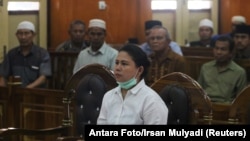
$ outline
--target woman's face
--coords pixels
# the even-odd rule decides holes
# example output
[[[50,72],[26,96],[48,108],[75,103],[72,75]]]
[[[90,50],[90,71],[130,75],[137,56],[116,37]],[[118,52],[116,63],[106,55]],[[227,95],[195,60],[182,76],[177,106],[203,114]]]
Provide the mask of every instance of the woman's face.
[[[129,80],[134,77],[138,77],[139,73],[138,71],[139,69],[136,65],[132,58],[127,52],[123,51],[120,51],[116,59],[116,63],[115,65],[114,72],[116,80],[116,81],[120,82],[124,82]]]

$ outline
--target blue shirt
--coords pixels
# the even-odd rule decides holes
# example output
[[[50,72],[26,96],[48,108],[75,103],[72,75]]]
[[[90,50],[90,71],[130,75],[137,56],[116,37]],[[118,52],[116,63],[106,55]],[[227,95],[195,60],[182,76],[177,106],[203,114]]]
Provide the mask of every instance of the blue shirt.
[[[171,50],[182,56],[183,56],[183,54],[181,48],[176,42],[172,41],[171,41],[169,45],[170,45]],[[150,55],[152,52],[152,50],[147,42],[146,42],[141,45],[141,49],[148,55]]]

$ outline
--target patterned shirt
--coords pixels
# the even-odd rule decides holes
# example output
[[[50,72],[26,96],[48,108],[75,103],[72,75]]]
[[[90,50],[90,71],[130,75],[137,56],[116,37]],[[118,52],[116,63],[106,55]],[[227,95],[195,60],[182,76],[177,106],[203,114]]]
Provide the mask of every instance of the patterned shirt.
[[[79,52],[87,47],[88,46],[84,43],[86,42],[83,42],[81,47],[77,47],[72,45],[72,43],[69,39],[68,41],[66,41],[60,44],[56,49],[57,52],[65,52],[63,51],[72,52]]]
[[[146,79],[147,84],[150,85],[154,83],[155,81],[159,79],[163,76],[170,73],[175,72],[181,72],[185,73],[185,61],[184,57],[174,52],[169,48],[169,49],[165,51],[165,55],[166,54],[164,58],[157,58],[157,57],[154,53],[150,55],[151,63],[149,70],[148,75]]]

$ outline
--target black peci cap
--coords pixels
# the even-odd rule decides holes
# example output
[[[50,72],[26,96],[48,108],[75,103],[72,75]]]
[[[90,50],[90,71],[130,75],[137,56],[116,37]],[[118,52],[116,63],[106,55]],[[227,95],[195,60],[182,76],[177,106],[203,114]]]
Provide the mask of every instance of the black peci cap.
[[[157,25],[162,26],[162,22],[157,20],[149,20],[145,22],[145,30],[151,29],[153,27]]]
[[[238,33],[249,34],[250,36],[250,25],[236,25],[235,29],[233,33],[233,35]]]

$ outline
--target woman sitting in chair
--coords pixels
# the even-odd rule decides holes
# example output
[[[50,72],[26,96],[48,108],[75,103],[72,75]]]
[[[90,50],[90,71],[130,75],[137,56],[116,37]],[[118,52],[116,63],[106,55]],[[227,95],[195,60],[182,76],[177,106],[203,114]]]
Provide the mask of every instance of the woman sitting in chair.
[[[107,92],[104,96],[100,113],[96,124],[134,124],[141,125],[145,124],[148,125],[167,124],[168,116],[168,109],[166,105],[159,95],[152,89],[145,84],[144,78],[147,74],[150,63],[148,59],[146,54],[141,50],[141,48],[134,44],[127,44],[120,49],[116,61],[114,72],[116,80],[119,85],[115,88]]]

